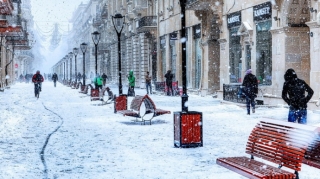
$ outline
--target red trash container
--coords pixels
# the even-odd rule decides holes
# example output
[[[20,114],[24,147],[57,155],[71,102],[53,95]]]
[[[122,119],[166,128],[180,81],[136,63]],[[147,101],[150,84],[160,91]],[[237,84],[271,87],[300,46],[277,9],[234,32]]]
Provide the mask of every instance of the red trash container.
[[[190,111],[188,112],[174,112],[174,146],[177,147],[187,148],[190,147],[202,147],[203,145],[203,138],[202,125],[203,127],[202,118],[202,112]]]

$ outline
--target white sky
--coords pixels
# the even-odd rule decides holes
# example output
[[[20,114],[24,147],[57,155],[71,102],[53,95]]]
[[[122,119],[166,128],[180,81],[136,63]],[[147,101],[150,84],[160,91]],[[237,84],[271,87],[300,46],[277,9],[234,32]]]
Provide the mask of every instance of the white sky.
[[[31,0],[31,11],[35,24],[35,29],[40,29],[40,34],[47,41],[37,41],[37,43],[41,43],[41,45],[45,47],[45,50],[41,52],[45,59],[43,64],[40,70],[46,72],[50,72],[50,69],[53,65],[67,54],[66,44],[61,44],[55,51],[51,52],[49,49],[52,32],[55,23],[60,23],[60,32],[66,34],[71,29],[71,25],[69,22],[72,16],[72,14],[81,2],[85,3],[89,0]]]

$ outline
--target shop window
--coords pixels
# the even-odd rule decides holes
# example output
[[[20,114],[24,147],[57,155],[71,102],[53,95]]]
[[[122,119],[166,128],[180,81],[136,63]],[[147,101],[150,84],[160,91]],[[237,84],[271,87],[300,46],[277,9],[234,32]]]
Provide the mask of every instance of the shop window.
[[[230,68],[229,74],[230,72],[230,83],[238,83],[242,81],[241,78],[241,51],[240,36],[237,34],[239,27],[235,27],[237,28],[231,28],[230,30],[229,41],[229,50],[230,60],[229,62],[230,66],[229,70]]]
[[[257,38],[256,47],[256,64],[257,66],[256,75],[258,79],[259,83],[259,85],[271,85],[272,83],[272,57],[271,59],[272,52],[271,54],[272,45],[271,47],[272,41],[272,37],[270,32],[269,31],[271,27],[271,20],[266,21],[257,23],[257,35],[256,40]]]
[[[200,43],[201,43],[201,26],[199,25],[195,26],[194,25],[193,32],[194,42],[195,56],[194,67],[195,73],[193,77],[194,79],[194,88],[199,89],[201,84],[201,80],[202,70],[201,68],[202,64],[202,51]]]

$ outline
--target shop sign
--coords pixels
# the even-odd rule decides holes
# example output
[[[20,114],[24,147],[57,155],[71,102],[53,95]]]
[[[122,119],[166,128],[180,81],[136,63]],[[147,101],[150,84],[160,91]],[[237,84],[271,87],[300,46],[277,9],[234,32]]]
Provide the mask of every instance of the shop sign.
[[[16,62],[15,67],[16,68],[18,68],[18,64]]]
[[[240,26],[241,24],[241,11],[240,11],[238,12],[237,12],[230,14],[227,15],[227,24],[228,28],[234,27],[236,26]]]
[[[261,4],[253,7],[253,16],[255,21],[257,21],[269,19],[271,18],[272,14],[271,2],[268,2]]]

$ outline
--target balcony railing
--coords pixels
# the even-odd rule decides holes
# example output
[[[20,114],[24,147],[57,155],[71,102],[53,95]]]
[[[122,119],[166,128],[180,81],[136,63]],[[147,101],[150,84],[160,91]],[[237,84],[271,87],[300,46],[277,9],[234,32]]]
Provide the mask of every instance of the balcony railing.
[[[102,23],[102,19],[99,17],[95,18],[93,20],[93,26],[100,26]]]
[[[233,84],[223,84],[223,100],[232,102],[241,103],[245,104],[246,102],[247,101],[243,98],[238,97],[238,92],[241,85],[242,84],[235,83]]]
[[[13,4],[11,0],[7,0],[5,1],[0,1],[0,14],[7,15],[9,15],[13,12],[14,8]]]
[[[136,27],[138,28],[147,27],[153,27],[157,26],[157,16],[144,16],[146,17],[142,17],[138,22]]]
[[[186,4],[189,5],[194,3],[200,0],[187,0]]]

